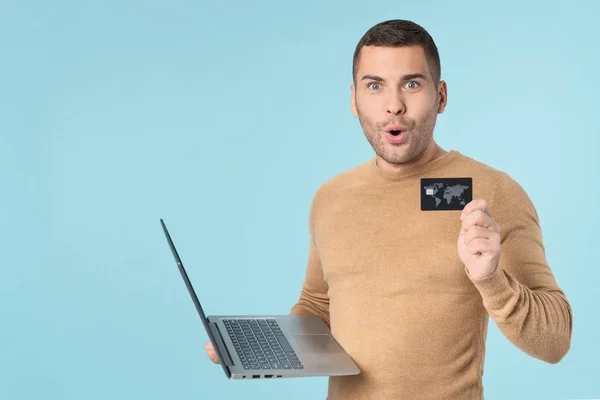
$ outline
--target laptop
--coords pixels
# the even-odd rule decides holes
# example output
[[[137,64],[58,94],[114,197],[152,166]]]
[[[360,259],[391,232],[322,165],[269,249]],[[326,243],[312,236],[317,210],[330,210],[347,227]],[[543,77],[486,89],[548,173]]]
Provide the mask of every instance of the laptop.
[[[361,372],[352,359],[333,336],[324,321],[317,315],[228,315],[206,316],[186,272],[163,219],[160,219],[161,224],[177,265],[224,371],[229,379],[252,379],[355,375]]]

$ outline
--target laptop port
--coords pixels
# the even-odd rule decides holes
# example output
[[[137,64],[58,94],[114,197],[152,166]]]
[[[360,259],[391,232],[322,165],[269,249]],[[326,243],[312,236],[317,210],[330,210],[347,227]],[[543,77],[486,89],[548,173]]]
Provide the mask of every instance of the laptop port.
[[[265,378],[272,378],[273,375],[265,375]]]
[[[260,375],[253,375],[252,378],[260,378]]]
[[[283,377],[280,375],[276,376],[279,377]]]

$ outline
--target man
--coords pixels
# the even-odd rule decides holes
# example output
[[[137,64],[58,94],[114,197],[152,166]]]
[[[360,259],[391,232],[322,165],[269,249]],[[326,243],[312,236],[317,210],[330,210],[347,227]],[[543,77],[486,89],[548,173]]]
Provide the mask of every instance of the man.
[[[539,219],[534,206],[521,186],[507,174],[468,157],[455,150],[445,151],[436,144],[433,133],[437,115],[442,113],[447,103],[447,84],[441,80],[439,55],[433,39],[422,27],[410,21],[390,20],[373,26],[358,43],[354,56],[351,106],[376,154],[374,158],[327,181],[315,192],[310,211],[310,248],[306,276],[298,302],[291,308],[291,314],[317,314],[330,326],[332,333],[361,369],[358,375],[329,378],[328,399],[483,399],[482,378],[489,316],[512,343],[526,353],[549,363],[558,363],[570,349],[572,312],[564,293],[558,286],[546,259]],[[457,211],[422,210],[421,178],[447,178],[472,177],[473,200]],[[217,361],[209,342],[206,347],[210,357]]]

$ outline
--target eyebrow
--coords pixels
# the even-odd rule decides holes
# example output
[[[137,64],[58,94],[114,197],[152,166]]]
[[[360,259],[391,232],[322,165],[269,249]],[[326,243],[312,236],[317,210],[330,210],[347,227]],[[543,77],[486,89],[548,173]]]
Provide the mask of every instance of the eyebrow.
[[[402,81],[412,80],[415,79],[419,78],[426,81],[427,79],[423,74],[417,73],[413,73],[415,74],[410,74],[402,76]],[[366,74],[360,79],[362,80],[371,80],[379,82],[384,82],[385,80],[379,76]]]

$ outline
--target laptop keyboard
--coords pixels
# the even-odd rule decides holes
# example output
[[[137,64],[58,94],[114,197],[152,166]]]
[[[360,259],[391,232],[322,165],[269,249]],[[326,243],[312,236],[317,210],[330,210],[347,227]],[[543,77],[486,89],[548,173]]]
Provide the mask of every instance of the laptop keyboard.
[[[225,319],[223,322],[232,341],[239,357],[242,362],[244,369],[303,369],[303,366],[286,338],[277,323],[275,319]]]

